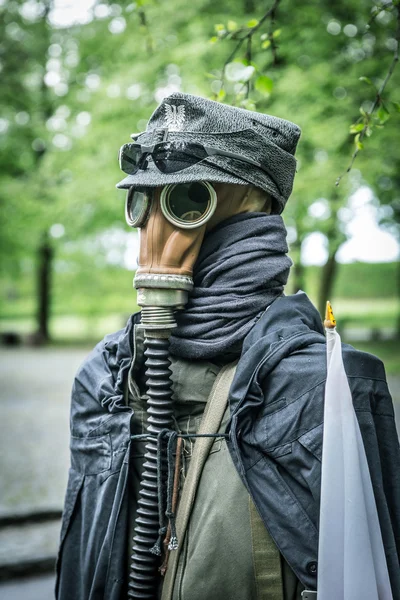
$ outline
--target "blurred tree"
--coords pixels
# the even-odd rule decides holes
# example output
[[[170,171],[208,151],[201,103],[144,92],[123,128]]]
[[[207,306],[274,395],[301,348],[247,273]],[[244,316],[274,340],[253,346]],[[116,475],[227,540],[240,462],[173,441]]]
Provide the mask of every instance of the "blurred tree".
[[[54,109],[54,100],[51,96],[44,76],[47,50],[50,44],[50,29],[46,20],[52,7],[48,1],[40,4],[9,2],[0,26],[2,78],[2,85],[0,91],[0,103],[2,110],[1,164],[3,172],[13,188],[16,180],[22,183],[13,198],[3,197],[7,187],[3,188],[2,198],[6,203],[0,238],[5,258],[3,265],[14,267],[18,263],[15,259],[28,249],[32,252],[33,247],[37,246],[38,276],[37,338],[46,342],[48,338],[47,316],[50,309],[50,274],[52,253],[49,241],[44,242],[48,237],[46,225],[42,218],[43,199],[38,195],[35,199],[35,215],[30,214],[29,225],[22,235],[20,221],[23,217],[26,198],[35,194],[29,175],[35,175],[40,169],[40,165],[46,152],[46,146],[42,132]],[[37,240],[39,235],[43,241]]]
[[[286,0],[264,4],[250,0],[200,0],[194,4],[176,0],[161,4],[154,0],[98,2],[76,23],[58,7],[33,0],[5,0],[0,8],[0,65],[2,69],[0,89],[0,196],[3,206],[3,218],[0,224],[0,245],[3,271],[13,277],[21,267],[23,258],[38,250],[44,233],[50,233],[51,245],[65,247],[82,239],[92,240],[110,226],[123,231],[122,193],[112,187],[121,178],[115,152],[129,137],[129,133],[144,130],[149,113],[164,95],[180,90],[239,104],[295,121],[304,129],[297,154],[299,161],[294,191],[283,216],[291,233],[292,252],[296,259],[295,288],[305,287],[300,259],[301,246],[312,232],[319,231],[327,240],[328,260],[321,282],[321,301],[332,286],[336,251],[346,234],[341,210],[352,193],[362,184],[371,186],[381,202],[388,205],[400,195],[396,154],[399,118],[394,91],[400,80],[399,72],[395,70],[385,89],[383,102],[388,112],[380,113],[352,172],[335,188],[335,180],[347,168],[355,145],[356,127],[364,124],[376,98],[375,85],[379,90],[392,62],[397,43],[395,9],[392,1],[378,5],[370,0],[329,3],[310,0],[295,8]],[[392,226],[399,212],[391,206],[384,215],[388,226]],[[104,259],[93,262],[94,279],[101,276]],[[80,294],[92,278],[80,278]],[[230,57],[243,36],[247,36],[234,56]],[[359,78],[367,76],[373,85]],[[52,263],[57,267],[57,251]]]
[[[322,273],[318,305],[323,314],[326,299],[331,297],[337,268],[336,253],[346,238],[340,218],[341,208],[346,203],[353,186],[340,175],[348,161],[350,171],[359,152],[364,149],[364,138],[370,137],[375,130],[384,126],[390,117],[389,102],[386,97],[398,60],[398,47],[400,36],[400,11],[397,2],[388,1],[379,5],[369,2],[349,2],[332,5],[309,3],[297,11],[285,3],[271,2],[267,12],[241,26],[235,21],[215,24],[214,43],[229,40],[235,43],[233,51],[223,64],[221,72],[221,88],[216,94],[217,99],[224,99],[248,108],[276,107],[276,113],[284,117],[282,106],[288,106],[293,98],[293,112],[287,110],[287,118],[300,122],[295,113],[307,118],[306,139],[299,147],[298,155],[301,168],[294,194],[286,210],[286,216],[298,236],[291,246],[296,258],[293,281],[295,290],[304,287],[303,268],[300,259],[301,245],[309,233],[319,230],[326,236],[328,256]],[[319,221],[307,218],[308,209],[320,194],[329,200],[330,214]],[[370,186],[382,168],[385,155],[381,155],[378,160],[374,157],[374,168],[365,170],[364,179]],[[375,99],[365,101],[365,82],[374,90]],[[394,113],[399,112],[400,105],[394,98],[390,105]],[[360,118],[351,124],[356,107],[360,106]],[[244,42],[249,38],[252,42],[250,54],[248,46],[244,51]],[[334,177],[337,184],[341,181],[341,191],[334,189]],[[350,102],[343,102],[350,93],[354,97]],[[354,135],[354,151],[351,151],[351,135]],[[306,77],[299,78],[299,66]],[[230,10],[229,17],[233,19],[237,16]],[[320,176],[315,173],[315,162]],[[394,79],[400,81],[399,72]]]

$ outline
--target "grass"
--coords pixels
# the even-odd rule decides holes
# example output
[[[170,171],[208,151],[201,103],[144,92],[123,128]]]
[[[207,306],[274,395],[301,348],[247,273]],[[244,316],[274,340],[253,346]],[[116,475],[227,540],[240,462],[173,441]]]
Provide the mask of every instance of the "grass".
[[[364,329],[395,330],[399,309],[397,298],[363,299],[358,299],[337,298],[332,301],[334,311],[338,324],[339,332],[344,333],[349,328]],[[101,314],[56,314],[51,318],[50,325],[52,336],[55,340],[67,340],[98,339],[110,332],[123,328],[130,313],[126,311],[112,311]],[[6,315],[0,316],[0,331],[15,331],[25,336],[34,330],[34,318],[26,316]],[[130,305],[133,311],[138,310],[133,301]]]
[[[386,328],[395,329],[399,312],[399,303],[396,298],[364,299],[352,299],[336,298],[332,302],[334,313],[339,327],[347,328],[350,327],[374,329],[381,329]]]
[[[129,316],[115,313],[104,316],[95,316],[89,317],[85,316],[73,315],[53,316],[50,321],[50,330],[53,343],[58,344],[82,344],[86,345],[96,343],[107,334],[124,328]],[[35,324],[33,318],[26,317],[18,319],[0,319],[0,332],[10,331],[15,332],[23,336],[27,336],[33,332]]]

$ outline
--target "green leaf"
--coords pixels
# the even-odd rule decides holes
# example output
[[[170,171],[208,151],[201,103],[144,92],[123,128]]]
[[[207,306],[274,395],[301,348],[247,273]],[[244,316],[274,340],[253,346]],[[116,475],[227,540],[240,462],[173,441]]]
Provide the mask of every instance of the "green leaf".
[[[272,37],[275,39],[279,37],[280,36],[282,31],[281,29],[279,29],[275,30],[272,34]]]
[[[247,27],[252,28],[258,25],[259,21],[257,19],[253,19],[247,22]]]
[[[218,92],[217,97],[217,101],[221,102],[225,99],[226,95],[226,92],[222,89]]]
[[[355,133],[363,131],[364,125],[363,123],[355,123],[350,126],[350,133],[354,134]]]
[[[235,21],[231,20],[229,20],[227,24],[227,30],[230,32],[236,31],[238,27],[237,23]]]
[[[354,139],[356,147],[358,150],[362,150],[364,148],[364,144],[360,141],[360,134],[357,134]]]
[[[397,112],[400,112],[400,103],[398,102],[392,101],[391,103],[394,107]]]
[[[264,75],[257,77],[255,81],[255,89],[260,93],[268,96],[271,94],[273,87],[274,84],[272,79]]]
[[[390,114],[388,110],[383,103],[379,106],[377,113],[377,116],[381,124],[383,124],[390,118]]]
[[[264,49],[266,49],[270,47],[271,43],[271,41],[269,40],[265,40],[264,42],[263,40],[261,47]]]
[[[218,37],[216,36],[214,36],[210,38],[209,42],[213,44],[217,42],[218,41]]]
[[[371,79],[365,76],[361,76],[363,77],[359,77],[359,80],[368,84],[374,86],[374,85]]]

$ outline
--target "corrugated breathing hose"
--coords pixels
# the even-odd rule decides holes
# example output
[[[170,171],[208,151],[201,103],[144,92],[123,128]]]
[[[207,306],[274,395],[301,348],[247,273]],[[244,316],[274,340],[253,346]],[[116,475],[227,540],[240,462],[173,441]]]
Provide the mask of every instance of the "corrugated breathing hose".
[[[158,569],[160,561],[159,556],[150,551],[157,541],[159,534],[158,481],[157,460],[157,436],[162,430],[171,429],[173,420],[172,383],[170,377],[171,373],[169,355],[169,336],[171,328],[175,321],[172,309],[162,308],[142,308],[142,323],[145,327],[145,371],[148,397],[147,406],[148,424],[147,433],[152,436],[146,444],[144,471],[142,477],[132,547],[132,551],[128,589],[128,598],[133,598],[139,600],[155,600],[157,596],[157,589],[159,580]],[[146,322],[152,323],[153,328],[146,330]]]

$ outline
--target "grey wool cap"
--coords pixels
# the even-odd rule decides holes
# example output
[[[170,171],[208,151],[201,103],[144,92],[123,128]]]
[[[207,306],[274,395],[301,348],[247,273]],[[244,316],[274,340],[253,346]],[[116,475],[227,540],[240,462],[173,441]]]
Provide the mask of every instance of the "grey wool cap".
[[[297,125],[289,121],[265,114],[231,106],[189,94],[175,93],[163,99],[150,118],[145,132],[133,136],[136,144],[148,146],[154,143],[155,135],[159,132],[168,132],[168,143],[183,147],[185,143],[193,142],[244,156],[260,164],[260,168],[238,159],[219,155],[212,155],[180,171],[171,173],[162,173],[150,158],[145,169],[140,169],[134,174],[129,175],[116,185],[121,189],[163,186],[172,183],[185,183],[195,181],[204,181],[246,185],[251,184],[269,193],[275,201],[273,208],[274,212],[281,213],[292,190],[296,166],[294,155],[301,131]]]

